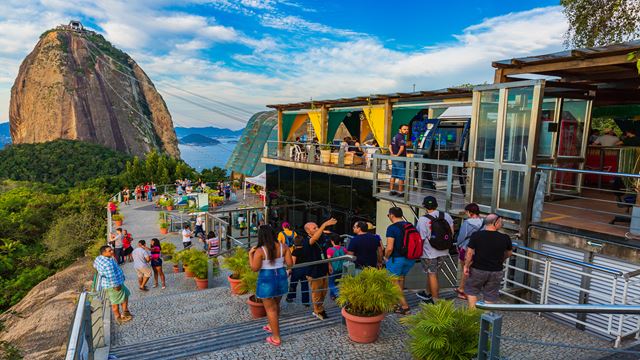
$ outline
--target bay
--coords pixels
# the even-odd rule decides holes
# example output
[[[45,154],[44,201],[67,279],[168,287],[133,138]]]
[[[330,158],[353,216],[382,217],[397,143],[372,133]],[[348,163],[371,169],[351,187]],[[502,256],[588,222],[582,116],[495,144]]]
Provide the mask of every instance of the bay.
[[[190,166],[199,171],[216,166],[219,167],[224,168],[236,145],[238,138],[219,138],[220,144],[208,146],[197,146],[180,144],[178,145],[181,154],[181,158]]]

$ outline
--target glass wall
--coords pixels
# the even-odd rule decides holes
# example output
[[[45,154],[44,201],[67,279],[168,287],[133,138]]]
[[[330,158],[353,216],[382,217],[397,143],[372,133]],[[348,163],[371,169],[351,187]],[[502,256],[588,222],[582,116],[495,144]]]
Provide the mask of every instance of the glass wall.
[[[524,172],[516,171],[502,170],[501,172],[499,204],[499,208],[521,212],[522,210],[524,196],[524,184],[525,174]]]
[[[586,117],[588,102],[587,100],[573,99],[563,99],[562,108],[562,112],[560,118],[560,124],[558,146],[558,156],[579,156],[582,147],[584,126]]]
[[[523,88],[516,88],[508,89],[507,103],[504,134],[503,162],[507,163],[526,164],[526,159],[531,119],[531,114],[533,106],[533,87],[525,87]]]
[[[493,161],[495,158],[495,149],[499,102],[499,90],[482,91],[480,95],[480,100],[477,137],[476,158],[477,161]]]
[[[555,120],[556,106],[556,98],[545,98],[542,104],[540,128],[538,144],[538,157],[544,157],[548,158],[553,156],[553,136],[556,130]]]
[[[493,183],[493,169],[478,168],[475,169],[474,184],[473,201],[477,203],[482,205],[491,206],[492,201]]]

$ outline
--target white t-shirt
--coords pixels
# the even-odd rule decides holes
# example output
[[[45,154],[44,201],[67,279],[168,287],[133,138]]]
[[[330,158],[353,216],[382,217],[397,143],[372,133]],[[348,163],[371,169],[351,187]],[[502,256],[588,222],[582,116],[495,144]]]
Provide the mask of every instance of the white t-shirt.
[[[203,222],[202,218],[201,216],[197,216],[196,221],[196,226],[202,226]]]
[[[191,230],[187,229],[183,229],[182,232],[182,242],[190,242],[191,240],[191,234],[192,234]]]
[[[134,263],[134,268],[137,269],[149,268],[150,266],[148,261],[147,263],[146,257],[150,257],[150,252],[141,247],[137,247],[133,250],[132,255],[132,256]]]
[[[616,145],[616,143],[621,140],[616,136],[606,134],[600,136],[596,139],[594,143],[607,147]]]
[[[447,256],[449,254],[449,250],[438,250],[433,248],[428,240],[431,235],[431,220],[425,216],[421,216],[418,221],[416,228],[420,234],[423,240],[423,253],[422,258],[432,259],[443,256]],[[450,226],[453,226],[453,219],[449,214],[445,213],[443,218],[448,222]],[[437,210],[429,214],[436,218],[439,216],[439,211]]]

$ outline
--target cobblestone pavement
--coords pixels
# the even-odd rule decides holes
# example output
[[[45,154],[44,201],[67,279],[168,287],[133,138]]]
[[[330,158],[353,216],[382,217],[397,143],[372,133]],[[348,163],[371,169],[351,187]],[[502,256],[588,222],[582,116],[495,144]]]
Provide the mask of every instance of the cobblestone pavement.
[[[132,264],[128,263],[123,266],[127,279],[127,285],[132,291],[130,307],[135,319],[123,326],[112,325],[112,344],[116,346],[158,340],[168,336],[195,332],[232,324],[246,323],[250,318],[246,303],[246,296],[230,296],[226,278],[227,274],[223,272],[216,279],[214,288],[197,292],[193,279],[186,279],[183,273],[173,274],[168,263],[164,267],[167,278],[167,289],[153,288],[144,294],[137,289],[136,277]],[[373,344],[356,344],[349,340],[344,325],[332,322],[326,326],[283,337],[282,347],[277,348],[265,343],[261,334],[255,341],[233,349],[201,354],[188,359],[400,359],[411,359],[406,349],[408,340],[405,329],[399,324],[397,315],[388,315],[382,324],[380,338]],[[502,335],[514,338],[597,347],[610,347],[611,343],[593,335],[535,314],[510,312],[504,314]],[[607,354],[592,351],[525,344],[505,339],[501,342],[502,356],[511,360],[524,360],[597,359]],[[124,227],[130,230],[136,239],[158,237],[157,212],[145,204],[133,204],[122,208],[125,219]],[[304,312],[309,311],[309,321],[317,321],[310,316],[310,310],[299,304],[288,304],[283,301],[281,317],[303,316]],[[180,237],[176,234],[166,236],[162,241],[169,241],[181,248]],[[455,300],[457,306],[465,306],[461,300]],[[335,306],[328,298],[326,304],[331,307]]]

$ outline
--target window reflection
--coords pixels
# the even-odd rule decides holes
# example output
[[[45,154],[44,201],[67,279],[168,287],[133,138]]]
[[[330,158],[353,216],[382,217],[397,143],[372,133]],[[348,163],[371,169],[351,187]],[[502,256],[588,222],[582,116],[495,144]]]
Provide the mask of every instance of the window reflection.
[[[497,123],[498,117],[499,90],[481,91],[481,96],[479,110],[477,144],[477,150],[476,159],[480,161],[492,161],[495,157],[495,150]]]
[[[503,162],[522,164],[526,163],[529,130],[533,105],[533,87],[527,87],[525,88],[518,88],[508,89],[504,136],[503,158]]]

